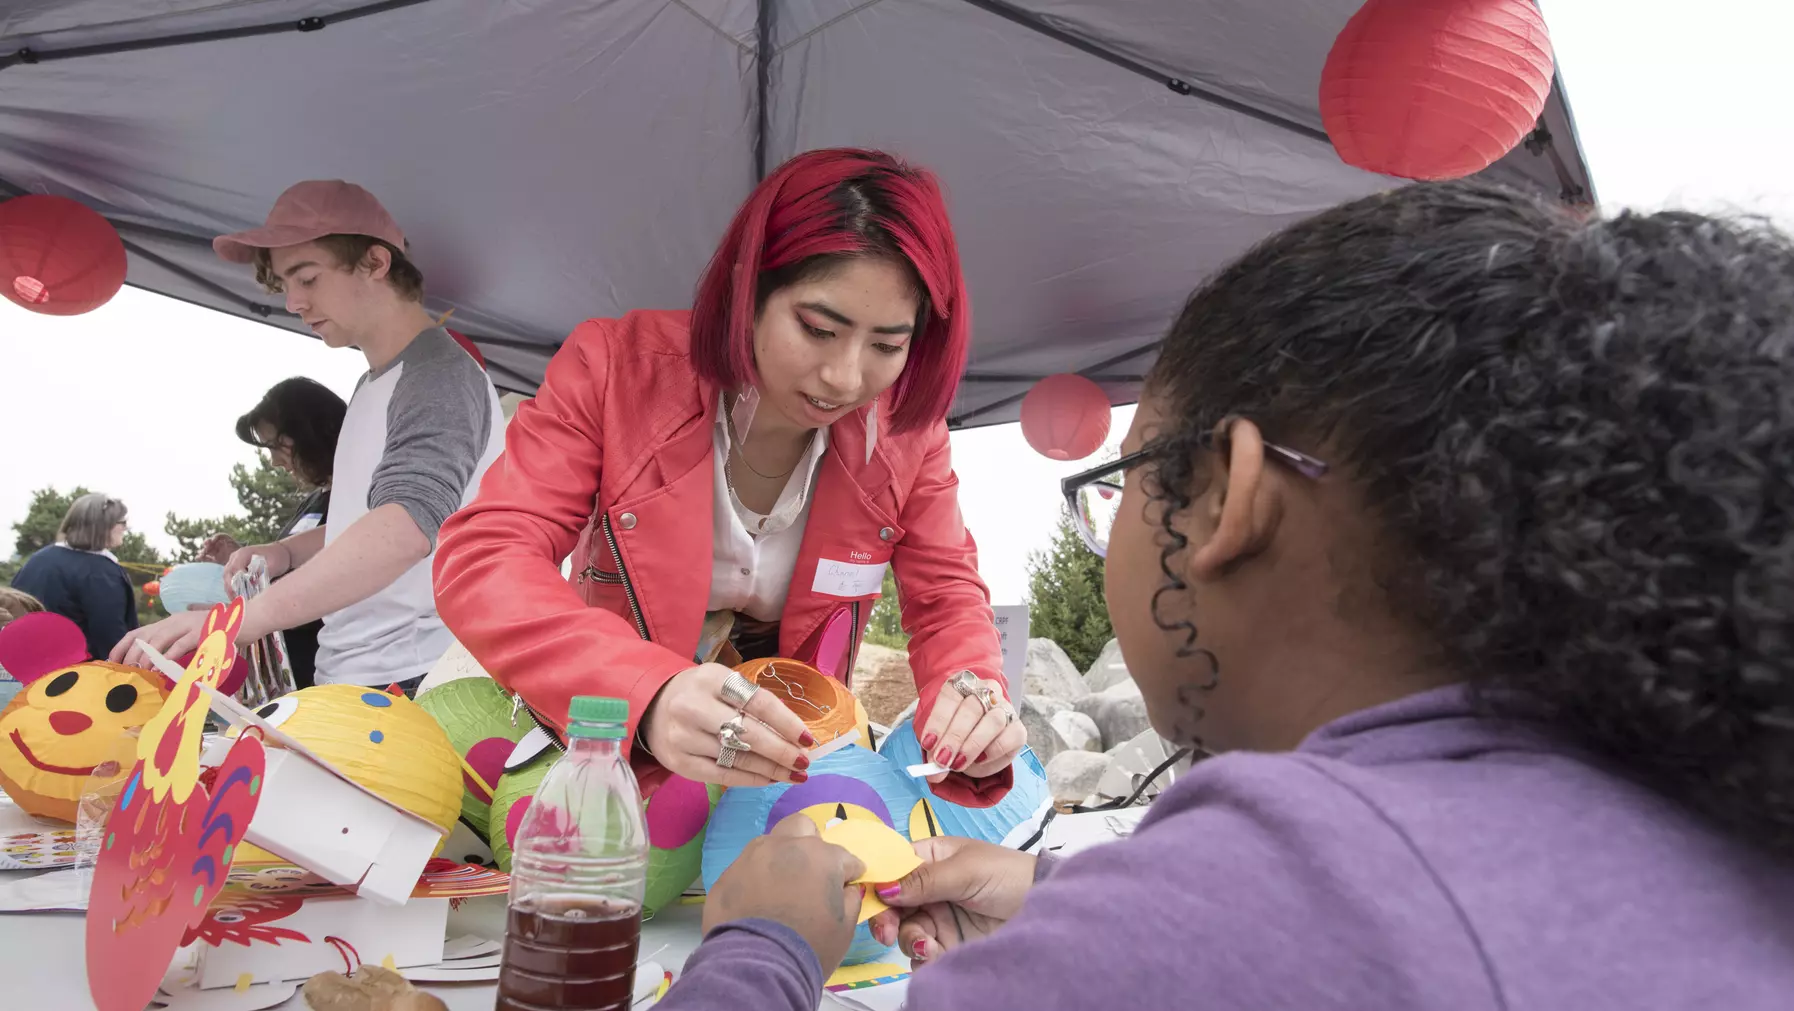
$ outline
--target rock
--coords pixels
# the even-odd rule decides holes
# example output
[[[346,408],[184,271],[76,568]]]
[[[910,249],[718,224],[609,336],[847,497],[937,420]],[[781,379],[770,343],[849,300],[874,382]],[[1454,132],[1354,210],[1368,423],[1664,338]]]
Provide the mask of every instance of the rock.
[[[918,699],[907,651],[863,643],[856,658],[851,684],[852,692],[865,708],[871,721],[890,726],[896,725],[898,714]]]
[[[1092,693],[1101,692],[1123,681],[1131,680],[1131,675],[1124,663],[1117,639],[1110,639],[1084,676],[1085,687]]]
[[[1024,699],[1018,709],[1018,714],[1028,735],[1028,744],[1043,764],[1048,762],[1064,748],[1062,740],[1050,721],[1056,713],[1070,711],[1070,704],[1053,699],[1030,696]]]
[[[1053,714],[1049,719],[1049,723],[1060,739],[1061,750],[1096,752],[1102,750],[1100,730],[1089,716],[1072,710],[1066,710]]]
[[[1031,638],[1028,643],[1024,672],[1025,695],[1030,698],[1049,698],[1071,703],[1089,694],[1082,677],[1065,652],[1054,640],[1043,638]]]
[[[1107,755],[1082,751],[1064,751],[1054,757],[1046,766],[1046,777],[1050,793],[1056,803],[1081,804],[1091,797],[1109,770],[1113,760]]]
[[[1151,727],[1144,701],[1139,688],[1132,680],[1126,680],[1098,693],[1088,695],[1076,701],[1074,708],[1092,719],[1100,731],[1105,750],[1130,740]]]

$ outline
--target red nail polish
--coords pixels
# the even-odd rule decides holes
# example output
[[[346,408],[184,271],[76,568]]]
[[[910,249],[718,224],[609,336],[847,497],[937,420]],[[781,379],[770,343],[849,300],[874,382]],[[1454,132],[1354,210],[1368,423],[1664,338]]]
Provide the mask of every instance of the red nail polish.
[[[813,734],[806,730],[799,736],[799,744],[807,748],[816,745],[816,740]]]
[[[790,777],[792,783],[801,784],[807,781],[809,777],[807,773],[799,771],[800,772],[793,772]]]
[[[963,769],[968,763],[969,759],[967,755],[960,753],[951,767],[956,771]]]
[[[921,749],[925,754],[933,748],[938,738],[936,734],[930,733],[924,737],[921,743]]]
[[[942,766],[950,767],[953,754],[950,750],[943,748],[935,754],[935,763]]]
[[[981,764],[987,760],[988,752],[987,750],[979,755],[974,764]]]
[[[801,771],[806,769],[811,765],[810,760],[806,755],[801,755],[796,758],[795,765],[796,769]]]
[[[925,939],[918,939],[914,944],[914,957],[919,960],[928,958],[927,951],[928,946]]]

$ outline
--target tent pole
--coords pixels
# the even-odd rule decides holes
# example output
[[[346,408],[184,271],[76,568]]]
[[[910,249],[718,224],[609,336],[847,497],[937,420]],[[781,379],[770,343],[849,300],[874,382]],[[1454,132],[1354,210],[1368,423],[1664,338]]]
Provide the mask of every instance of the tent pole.
[[[774,55],[772,34],[774,9],[777,0],[757,0],[756,34],[756,127],[754,142],[756,181],[764,180],[768,172],[769,97],[771,78],[770,64]]]

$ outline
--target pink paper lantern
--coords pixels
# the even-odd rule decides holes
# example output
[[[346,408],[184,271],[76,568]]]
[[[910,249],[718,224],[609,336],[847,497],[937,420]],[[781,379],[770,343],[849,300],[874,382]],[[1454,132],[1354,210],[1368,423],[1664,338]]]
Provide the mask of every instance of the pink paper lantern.
[[[1110,430],[1111,408],[1108,397],[1097,383],[1081,375],[1064,373],[1043,378],[1022,398],[1020,422],[1024,438],[1036,451],[1052,459],[1066,461],[1082,459],[1099,449]]]
[[[1336,38],[1322,70],[1319,109],[1326,132],[1344,163],[1384,175],[1421,180],[1458,179],[1481,171],[1511,151],[1534,128],[1552,87],[1554,59],[1544,19],[1533,0],[1367,0]]]
[[[106,303],[121,289],[127,274],[126,250],[114,227],[98,213],[76,201],[58,195],[25,195],[0,203],[0,295],[20,306],[40,314],[68,316],[88,312]]]

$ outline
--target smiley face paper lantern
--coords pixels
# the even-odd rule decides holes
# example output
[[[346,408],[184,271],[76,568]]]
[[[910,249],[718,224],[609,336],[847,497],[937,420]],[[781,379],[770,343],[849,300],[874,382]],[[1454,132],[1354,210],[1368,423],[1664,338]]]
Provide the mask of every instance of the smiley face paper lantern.
[[[513,701],[508,693],[489,677],[467,677],[444,683],[418,695],[417,704],[432,716],[447,735],[462,762],[463,791],[460,818],[483,840],[488,838],[490,809],[495,788],[505,772],[505,763],[518,742],[536,725],[529,718],[514,716]]]
[[[0,712],[0,787],[27,813],[73,823],[90,777],[108,767],[128,768],[137,741],[128,733],[145,725],[165,701],[169,686],[159,674],[86,658],[85,639],[78,626],[58,614],[42,612],[24,615],[0,630],[0,664],[24,686]]]
[[[380,689],[346,684],[328,684],[302,689],[262,706],[256,714],[300,742],[360,786],[448,833],[460,814],[463,788],[460,761],[446,733],[416,702]],[[247,844],[238,848],[238,863],[282,862],[279,858]]]
[[[114,227],[96,212],[74,200],[52,195],[25,195],[0,203],[0,295],[28,310],[46,315],[79,315],[105,304],[121,289],[127,273],[126,250]]]
[[[1339,33],[1323,67],[1319,106],[1324,128],[1342,160],[1359,168],[1396,177],[1427,180],[1453,179],[1479,172],[1510,152],[1534,127],[1551,90],[1555,64],[1545,22],[1534,0],[1368,0]]]
[[[1020,411],[1020,422],[1023,435],[1032,448],[1051,459],[1066,461],[1082,459],[1099,449],[1110,431],[1111,407],[1108,397],[1094,381],[1073,372],[1044,377],[1023,398]]]

